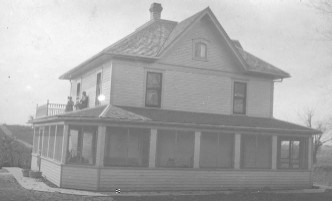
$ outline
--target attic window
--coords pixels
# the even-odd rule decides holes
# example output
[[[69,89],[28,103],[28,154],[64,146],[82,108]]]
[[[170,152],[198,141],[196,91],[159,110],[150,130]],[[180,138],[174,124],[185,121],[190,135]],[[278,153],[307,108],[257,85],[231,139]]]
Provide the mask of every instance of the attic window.
[[[202,60],[206,61],[207,59],[207,44],[201,40],[194,40],[193,45],[193,59],[198,60]]]

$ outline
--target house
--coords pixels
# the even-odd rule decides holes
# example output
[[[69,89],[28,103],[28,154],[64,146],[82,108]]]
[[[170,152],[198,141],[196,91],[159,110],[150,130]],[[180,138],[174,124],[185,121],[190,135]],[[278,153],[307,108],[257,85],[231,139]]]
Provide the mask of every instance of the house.
[[[273,118],[273,100],[274,82],[290,77],[289,74],[245,51],[239,41],[231,40],[211,10],[207,8],[180,22],[161,19],[162,6],[154,2],[150,8],[151,19],[133,32],[76,67],[63,74],[60,78],[71,82],[71,95],[75,101],[85,91],[89,98],[89,108],[63,113],[65,105],[48,103],[37,108],[36,117],[33,122],[35,132],[31,168],[37,170],[39,166],[44,176],[56,185],[65,188],[105,191],[120,189],[124,191],[155,190],[216,190],[234,188],[310,188],[312,184],[311,172],[312,162],[312,136],[319,131]],[[37,163],[39,157],[41,162]]]

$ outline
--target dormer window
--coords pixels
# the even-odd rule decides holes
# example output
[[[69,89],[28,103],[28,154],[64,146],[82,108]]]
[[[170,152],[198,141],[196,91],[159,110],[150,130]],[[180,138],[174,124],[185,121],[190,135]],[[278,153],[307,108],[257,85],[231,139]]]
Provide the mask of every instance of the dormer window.
[[[194,42],[194,54],[193,56],[195,60],[202,60],[206,61],[207,59],[207,44],[201,41],[198,41]]]

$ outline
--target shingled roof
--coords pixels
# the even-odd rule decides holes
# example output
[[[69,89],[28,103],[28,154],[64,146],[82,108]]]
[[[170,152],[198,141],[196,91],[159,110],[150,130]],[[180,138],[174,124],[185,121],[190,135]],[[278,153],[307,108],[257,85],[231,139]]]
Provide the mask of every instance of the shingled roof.
[[[164,110],[148,108],[141,108],[125,106],[104,105],[97,107],[71,112],[55,116],[46,117],[39,119],[35,119],[34,123],[57,120],[61,121],[72,120],[82,121],[86,120],[90,121],[92,120],[110,122],[118,122],[148,124],[161,124],[169,126],[176,125],[180,126],[201,127],[225,129],[239,129],[259,131],[265,131],[274,132],[279,131],[283,133],[311,134],[320,133],[319,131],[302,126],[279,120],[272,118],[255,117],[235,115],[228,115],[205,113],[191,112],[171,110]]]
[[[198,20],[207,14],[215,18],[210,8],[207,8],[178,23],[173,21],[158,19],[152,19],[134,31],[134,32],[108,47],[98,54],[71,70],[60,76],[60,79],[70,79],[72,74],[79,70],[89,63],[102,55],[125,56],[157,60],[162,56],[161,54],[167,50],[171,44],[175,42],[178,38]],[[247,52],[241,47],[239,47],[239,41],[231,41],[227,35],[225,40],[228,40],[231,47],[240,59],[245,62],[245,66],[244,70],[248,72],[269,75],[275,78],[286,78],[291,76],[289,74],[266,62]],[[228,34],[224,33],[222,34],[226,35]]]

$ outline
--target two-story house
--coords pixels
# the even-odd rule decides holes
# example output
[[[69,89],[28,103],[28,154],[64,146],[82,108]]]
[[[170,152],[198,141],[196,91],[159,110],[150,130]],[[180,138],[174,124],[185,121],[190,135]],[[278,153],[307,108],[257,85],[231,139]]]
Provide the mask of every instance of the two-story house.
[[[33,121],[35,132],[32,159],[32,169],[40,169],[45,177],[58,186],[68,188],[107,191],[118,189],[126,191],[137,190],[216,190],[232,188],[307,188],[312,186],[311,172],[312,160],[312,135],[320,132],[273,118],[273,104],[274,82],[290,77],[289,74],[245,51],[237,40],[231,40],[211,10],[207,8],[180,22],[161,19],[162,6],[154,2],[150,7],[151,19],[130,34],[76,67],[63,74],[60,78],[71,82],[71,95],[75,101],[85,91],[89,98],[89,108],[63,113],[63,105],[49,104],[37,108],[37,118]],[[41,162],[37,163],[38,156]]]

